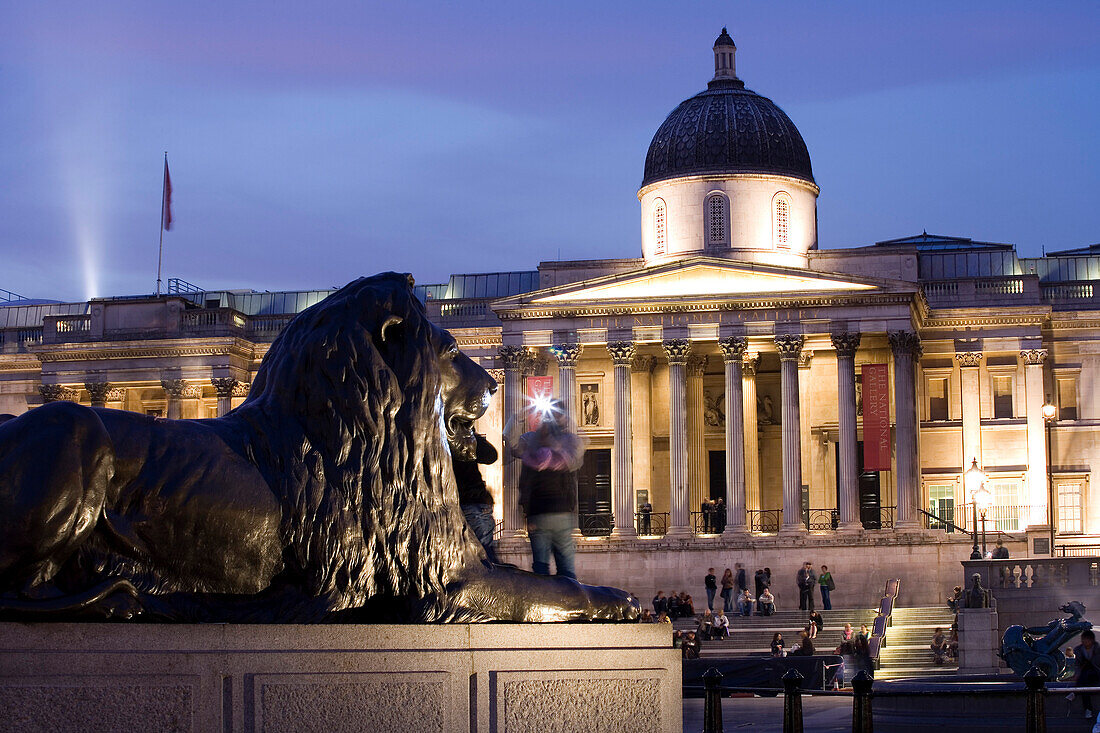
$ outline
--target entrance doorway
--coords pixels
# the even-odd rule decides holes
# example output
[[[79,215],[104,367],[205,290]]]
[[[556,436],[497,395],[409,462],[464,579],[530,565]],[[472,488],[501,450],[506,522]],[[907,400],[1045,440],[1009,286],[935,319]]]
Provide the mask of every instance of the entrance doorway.
[[[882,529],[882,517],[880,475],[879,471],[864,471],[864,464],[863,441],[858,441],[856,447],[857,469],[859,497],[859,517],[864,529]],[[834,443],[834,453],[837,477],[841,475],[839,451],[839,443]],[[839,507],[840,479],[836,481],[837,501]]]
[[[611,449],[595,449],[586,451],[582,467],[577,471],[578,505],[578,517],[582,533],[590,536],[610,534],[613,527],[613,519],[611,499]]]

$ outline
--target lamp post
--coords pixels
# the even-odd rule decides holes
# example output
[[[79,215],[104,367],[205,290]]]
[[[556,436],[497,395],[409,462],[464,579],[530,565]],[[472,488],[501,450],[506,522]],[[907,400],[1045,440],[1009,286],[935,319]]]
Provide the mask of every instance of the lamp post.
[[[987,548],[986,545],[986,515],[988,510],[992,504],[992,495],[983,485],[974,493],[974,502],[981,519],[981,553],[983,558],[986,557]]]
[[[978,506],[977,497],[979,490],[983,490],[987,477],[978,467],[976,458],[973,458],[971,467],[962,475],[965,492],[973,508],[973,522],[972,527],[973,547],[970,559],[974,560],[982,559],[983,554],[978,545]],[[983,512],[983,526],[984,524],[984,510]]]
[[[1046,462],[1048,490],[1049,551],[1052,558],[1055,554],[1056,521],[1057,517],[1055,501],[1055,493],[1053,481],[1052,456],[1052,424],[1056,422],[1057,410],[1056,406],[1048,400],[1041,408],[1046,430],[1046,444],[1047,458]]]

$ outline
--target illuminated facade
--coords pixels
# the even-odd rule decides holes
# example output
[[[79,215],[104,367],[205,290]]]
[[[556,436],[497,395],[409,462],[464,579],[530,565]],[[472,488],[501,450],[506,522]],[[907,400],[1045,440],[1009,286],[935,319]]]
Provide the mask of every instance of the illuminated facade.
[[[1100,377],[1100,271],[1100,247],[1063,251],[1032,259],[1019,257],[1011,245],[924,234],[851,249],[817,249],[816,185],[805,144],[790,119],[768,99],[747,90],[735,74],[735,44],[724,31],[715,44],[715,76],[706,90],[678,105],[653,137],[640,190],[641,258],[541,263],[536,271],[453,276],[447,284],[418,286],[433,319],[454,333],[463,349],[493,373],[502,386],[478,427],[499,445],[503,421],[522,406],[529,376],[550,377],[589,445],[579,496],[582,577],[647,593],[699,585],[703,569],[741,563],[791,575],[806,558],[851,575],[833,596],[841,606],[872,603],[886,577],[910,578],[902,587],[927,601],[959,581],[959,560],[969,556],[973,509],[959,477],[974,459],[986,473],[993,504],[986,516],[988,533],[1003,533],[1014,554],[1044,553],[1052,514],[1061,546],[1100,534],[1100,500],[1091,500],[1091,465],[1100,461],[1100,407],[1091,388]],[[0,307],[0,411],[17,414],[46,400],[68,399],[184,419],[220,414],[241,400],[268,346],[287,319],[328,293],[204,293],[178,284],[167,297]],[[525,529],[516,501],[516,466],[496,464],[483,471],[496,492],[503,557],[525,565]],[[717,513],[702,508],[717,497],[725,504]],[[1043,404],[1056,407],[1054,419],[1044,421]]]

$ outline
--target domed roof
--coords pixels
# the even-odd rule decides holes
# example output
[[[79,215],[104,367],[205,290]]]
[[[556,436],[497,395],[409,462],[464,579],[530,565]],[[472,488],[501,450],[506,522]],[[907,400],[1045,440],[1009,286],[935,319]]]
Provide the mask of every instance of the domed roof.
[[[699,174],[750,173],[766,173],[790,176],[814,183],[810,159],[804,140],[788,116],[770,100],[744,88],[744,83],[738,79],[716,79],[708,83],[708,89],[682,102],[666,119],[654,136],[647,153],[642,187],[658,181]]]

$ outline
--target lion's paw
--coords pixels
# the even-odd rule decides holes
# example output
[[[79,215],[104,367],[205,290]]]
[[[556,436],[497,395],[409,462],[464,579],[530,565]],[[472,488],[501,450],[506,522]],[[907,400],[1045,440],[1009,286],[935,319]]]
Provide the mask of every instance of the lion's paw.
[[[591,619],[602,621],[634,621],[640,616],[640,604],[638,599],[628,592],[615,588],[603,586],[584,586],[592,612]]]

